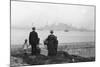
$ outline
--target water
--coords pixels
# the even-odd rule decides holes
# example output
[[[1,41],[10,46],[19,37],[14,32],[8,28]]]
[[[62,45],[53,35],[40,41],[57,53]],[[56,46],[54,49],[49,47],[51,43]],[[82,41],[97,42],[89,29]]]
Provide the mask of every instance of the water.
[[[61,31],[54,31],[54,33],[58,38],[59,43],[65,43],[78,42],[94,42],[94,32],[85,32],[71,31],[67,32]],[[11,29],[11,45],[16,45],[14,44],[18,45],[16,44],[20,45],[18,44],[23,44],[25,39],[27,38],[28,39],[29,38],[29,34],[31,30],[21,30],[15,29]],[[41,43],[43,43],[43,40],[50,34],[48,29],[48,31],[41,31],[37,30],[40,40]]]

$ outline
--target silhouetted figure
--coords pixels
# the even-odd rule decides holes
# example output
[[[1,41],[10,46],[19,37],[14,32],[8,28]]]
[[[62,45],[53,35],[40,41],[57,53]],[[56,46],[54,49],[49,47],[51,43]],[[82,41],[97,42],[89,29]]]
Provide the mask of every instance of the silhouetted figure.
[[[33,27],[32,30],[32,32],[30,32],[29,39],[29,43],[31,46],[31,53],[32,55],[36,55],[37,53],[37,45],[39,44],[39,40],[37,32],[35,31],[35,27]]]
[[[53,31],[51,29],[50,33],[51,33],[44,42],[45,45],[46,43],[48,51],[48,56],[56,56],[57,52],[58,42],[57,38],[54,34],[53,36]]]

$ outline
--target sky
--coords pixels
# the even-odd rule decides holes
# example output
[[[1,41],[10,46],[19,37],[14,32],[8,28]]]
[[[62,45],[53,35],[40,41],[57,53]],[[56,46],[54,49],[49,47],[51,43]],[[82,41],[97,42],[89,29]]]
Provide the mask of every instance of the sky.
[[[34,26],[40,28],[40,27],[44,27],[45,25],[49,25],[53,24],[58,25],[56,24],[62,23],[74,26],[74,27],[81,28],[94,29],[94,25],[95,21],[94,23],[95,17],[94,19],[95,14],[94,13],[95,8],[92,6],[87,6],[71,5],[56,4],[40,3],[30,2],[26,2],[12,1],[11,4],[11,26],[13,27],[26,28]]]

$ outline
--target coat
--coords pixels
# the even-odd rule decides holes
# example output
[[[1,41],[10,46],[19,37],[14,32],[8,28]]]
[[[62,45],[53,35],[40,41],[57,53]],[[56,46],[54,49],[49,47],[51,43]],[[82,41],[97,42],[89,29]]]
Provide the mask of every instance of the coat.
[[[46,38],[48,52],[48,55],[52,56],[56,55],[57,51],[58,43],[57,37],[54,35],[49,35],[47,39]]]
[[[37,32],[33,31],[31,32],[30,33],[29,38],[29,42],[31,45],[34,44],[38,44],[39,42],[39,40]]]

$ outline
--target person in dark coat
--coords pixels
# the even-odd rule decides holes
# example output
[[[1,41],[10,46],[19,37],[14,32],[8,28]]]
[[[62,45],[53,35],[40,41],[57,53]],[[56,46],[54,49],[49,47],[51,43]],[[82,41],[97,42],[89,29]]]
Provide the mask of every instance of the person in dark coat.
[[[54,34],[53,36],[53,31],[51,29],[50,33],[51,33],[44,42],[45,45],[46,43],[48,51],[48,56],[56,56],[57,52],[58,42],[57,38]]]
[[[31,53],[32,55],[36,55],[37,53],[37,44],[39,44],[39,40],[37,32],[35,31],[35,27],[33,27],[32,30],[32,32],[30,32],[29,37],[29,43],[31,46]]]

